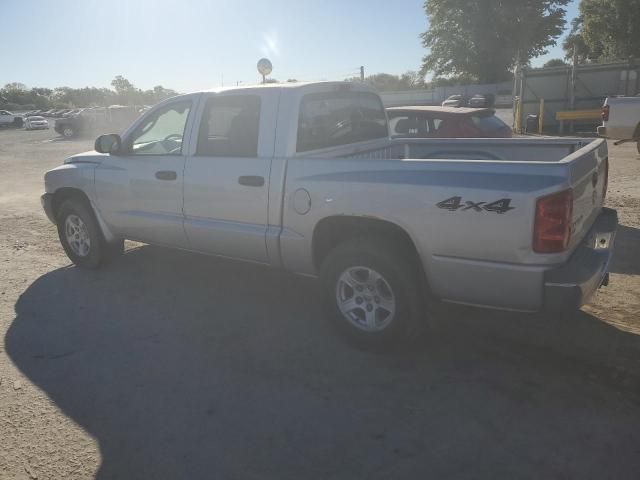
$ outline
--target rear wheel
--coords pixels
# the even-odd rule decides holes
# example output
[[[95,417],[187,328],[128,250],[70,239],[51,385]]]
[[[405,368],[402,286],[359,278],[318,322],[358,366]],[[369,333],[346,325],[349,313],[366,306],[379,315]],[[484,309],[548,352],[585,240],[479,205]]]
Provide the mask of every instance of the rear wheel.
[[[67,138],[71,138],[75,136],[75,131],[73,127],[69,126],[64,126],[62,130],[62,133],[63,137]]]
[[[422,309],[420,299],[421,287],[420,276],[411,258],[401,253],[402,249],[390,242],[379,242],[366,239],[354,239],[335,247],[328,255],[323,264],[321,274],[326,305],[330,316],[336,326],[347,338],[360,346],[376,348],[387,348],[397,345],[408,338],[410,333],[415,332]]]

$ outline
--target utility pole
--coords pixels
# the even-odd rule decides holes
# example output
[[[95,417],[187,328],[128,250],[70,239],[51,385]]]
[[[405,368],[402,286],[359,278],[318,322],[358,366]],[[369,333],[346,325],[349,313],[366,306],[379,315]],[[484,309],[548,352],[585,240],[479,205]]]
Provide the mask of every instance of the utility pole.
[[[516,64],[514,70],[514,82],[512,96],[513,101],[512,112],[513,118],[512,127],[515,131],[519,126],[520,121],[518,117],[519,113],[519,109],[521,104],[521,99],[519,99],[518,84],[520,74],[521,76],[520,57],[520,49],[517,53]]]
[[[577,48],[574,44],[571,72],[571,87],[570,91],[569,102],[570,110],[575,110],[576,102],[577,73],[577,65],[578,61]],[[570,124],[570,132],[573,133],[574,132],[575,122],[571,121]]]
[[[363,84],[365,80],[364,67],[364,66],[361,66],[360,69],[360,79]]]

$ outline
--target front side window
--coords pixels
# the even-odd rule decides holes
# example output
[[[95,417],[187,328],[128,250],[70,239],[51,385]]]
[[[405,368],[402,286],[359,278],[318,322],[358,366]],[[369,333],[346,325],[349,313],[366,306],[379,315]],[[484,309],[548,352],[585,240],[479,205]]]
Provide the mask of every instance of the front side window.
[[[149,115],[136,129],[130,139],[131,152],[135,155],[182,155],[184,133],[191,106],[191,101],[172,103]]]
[[[261,102],[260,97],[256,95],[227,95],[225,96],[214,96],[209,99],[205,108],[199,132],[197,154],[198,156],[217,157],[248,157],[253,158],[257,157],[258,146]]]
[[[387,137],[388,133],[387,122],[384,108],[378,96],[368,92],[347,92],[310,93],[303,97],[300,107],[298,123],[297,146],[297,152],[301,152],[342,145]]]

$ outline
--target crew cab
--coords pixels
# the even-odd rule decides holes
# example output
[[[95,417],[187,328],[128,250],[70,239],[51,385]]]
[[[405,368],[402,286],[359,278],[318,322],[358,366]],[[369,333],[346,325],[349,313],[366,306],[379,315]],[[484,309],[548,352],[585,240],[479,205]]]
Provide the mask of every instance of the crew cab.
[[[636,142],[638,151],[640,154],[640,96],[634,97],[610,97],[606,99],[602,111],[603,125],[597,128],[599,136],[611,139],[618,140],[617,144],[629,142]]]
[[[11,112],[4,110],[0,110],[0,127],[14,127],[18,128],[23,126],[23,119],[20,115],[15,115]]]
[[[602,207],[607,187],[607,146],[604,140],[532,138],[494,139],[390,139],[385,109],[378,95],[361,83],[329,82],[232,88],[181,95],[158,104],[133,123],[122,135],[100,135],[93,151],[75,155],[45,175],[44,211],[57,227],[62,246],[74,264],[95,269],[123,251],[123,238],[260,264],[319,279],[330,316],[349,337],[363,344],[388,345],[406,337],[426,317],[422,309],[426,298],[511,310],[578,309],[606,279],[617,223],[616,211]]]

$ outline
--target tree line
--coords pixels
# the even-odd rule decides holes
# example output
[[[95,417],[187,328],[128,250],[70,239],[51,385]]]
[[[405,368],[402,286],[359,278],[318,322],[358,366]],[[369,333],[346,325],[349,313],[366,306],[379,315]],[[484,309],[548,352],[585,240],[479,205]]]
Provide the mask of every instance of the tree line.
[[[128,80],[121,76],[116,76],[111,83],[112,89],[107,88],[87,87],[82,88],[60,87],[55,88],[35,87],[28,88],[25,84],[15,82],[7,84],[0,90],[0,107],[7,110],[64,108],[118,105],[152,105],[160,101],[178,94],[177,92],[159,85],[150,90],[144,90],[137,88]]]
[[[548,53],[549,48],[556,45],[566,26],[566,7],[571,0],[426,0],[424,8],[429,21],[429,29],[421,35],[423,45],[428,52],[423,59],[421,73],[450,78],[460,77],[473,80],[479,83],[493,83],[511,79],[516,65],[528,65],[533,58]],[[580,0],[578,17],[572,22],[570,33],[562,43],[566,60],[572,60],[575,51],[578,63],[595,62],[599,63],[640,57],[640,0]],[[545,66],[567,65],[566,61],[562,59],[551,59]]]

